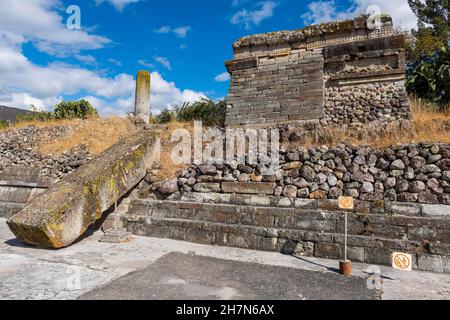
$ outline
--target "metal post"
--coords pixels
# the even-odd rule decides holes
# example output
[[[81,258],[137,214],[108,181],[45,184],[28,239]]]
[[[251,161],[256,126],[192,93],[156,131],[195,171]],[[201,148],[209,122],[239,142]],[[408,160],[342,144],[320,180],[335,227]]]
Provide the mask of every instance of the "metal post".
[[[345,231],[344,248],[344,260],[347,261],[348,261],[347,256],[348,237],[348,216],[346,211],[345,216]]]

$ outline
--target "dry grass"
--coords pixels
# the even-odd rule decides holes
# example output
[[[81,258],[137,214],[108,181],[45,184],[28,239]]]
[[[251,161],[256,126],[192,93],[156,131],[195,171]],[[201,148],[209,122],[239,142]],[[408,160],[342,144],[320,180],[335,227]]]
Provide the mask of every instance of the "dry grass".
[[[84,120],[65,120],[46,122],[36,123],[37,126],[51,126],[72,125],[76,128],[73,133],[65,137],[54,140],[50,143],[37,146],[39,151],[46,154],[59,154],[65,151],[69,151],[79,145],[86,145],[88,149],[93,155],[97,155],[116,143],[120,139],[128,135],[133,133],[136,129],[132,122],[125,118],[115,117],[109,117],[105,118],[96,118]],[[23,126],[30,125],[30,123],[21,123],[17,126]]]
[[[412,99],[413,121],[411,128],[397,128],[390,130],[384,130],[374,127],[364,131],[332,129],[328,128],[320,130],[316,135],[308,135],[301,140],[290,144],[305,147],[321,145],[334,145],[342,143],[348,143],[356,146],[363,145],[379,148],[386,147],[399,143],[423,142],[421,141],[450,143],[450,131],[443,125],[450,122],[450,111],[445,112],[439,111],[421,103],[417,100]],[[52,126],[71,126],[75,128],[73,133],[69,135],[38,146],[39,151],[46,154],[59,154],[65,151],[69,151],[75,147],[84,144],[93,155],[97,155],[114,144],[121,138],[136,132],[137,128],[128,118],[108,117],[83,120],[63,120],[43,122],[36,121],[19,123],[15,128],[19,128],[34,125],[39,127]],[[169,179],[175,177],[176,172],[187,167],[185,164],[177,165],[172,162],[171,152],[178,141],[171,142],[172,133],[178,129],[187,129],[193,137],[193,122],[182,123],[175,121],[165,125],[155,126],[155,130],[160,132],[161,142],[161,159],[158,171],[161,178]]]
[[[178,129],[183,129],[187,130],[191,133],[191,137],[193,137],[193,131],[194,127],[192,122],[183,122],[173,121],[163,126],[162,125],[161,140],[161,154],[159,170],[159,178],[164,179],[168,179],[175,178],[177,172],[186,168],[188,166],[185,164],[174,164],[172,160],[172,151],[175,146],[179,143],[179,141],[171,142],[172,133]],[[193,154],[193,143],[192,146],[191,154]]]
[[[307,135],[301,140],[294,144],[305,147],[323,145],[333,146],[341,143],[346,143],[357,146],[363,145],[378,148],[388,147],[400,143],[406,144],[416,142],[433,142],[450,143],[450,132],[446,126],[450,121],[450,109],[446,107],[446,111],[439,111],[434,107],[423,103],[416,99],[411,98],[411,103],[413,118],[412,126],[408,127],[396,126],[386,129],[375,126],[370,127],[366,130],[359,131],[352,129],[345,129],[341,130],[334,128],[325,128],[320,130],[314,135]]]

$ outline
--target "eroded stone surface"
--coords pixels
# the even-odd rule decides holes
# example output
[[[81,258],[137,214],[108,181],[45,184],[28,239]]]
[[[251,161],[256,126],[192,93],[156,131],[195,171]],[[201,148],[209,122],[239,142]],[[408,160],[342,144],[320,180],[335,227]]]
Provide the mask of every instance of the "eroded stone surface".
[[[64,178],[41,195],[33,200],[21,211],[7,221],[11,230],[20,240],[38,247],[53,248],[59,248],[68,246],[78,239],[92,223],[101,218],[103,212],[107,210],[116,200],[124,195],[144,177],[147,169],[153,161],[154,135],[145,132],[125,138],[82,167],[72,174]]]

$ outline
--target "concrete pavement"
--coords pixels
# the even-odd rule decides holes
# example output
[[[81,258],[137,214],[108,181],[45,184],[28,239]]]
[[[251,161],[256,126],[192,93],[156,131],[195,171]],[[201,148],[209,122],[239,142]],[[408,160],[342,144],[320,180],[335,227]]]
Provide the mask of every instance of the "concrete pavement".
[[[171,240],[142,237],[133,237],[132,241],[124,244],[99,243],[101,232],[94,233],[72,246],[58,251],[37,249],[23,245],[15,239],[8,229],[4,219],[0,219],[0,299],[109,299],[113,298],[128,299],[338,299],[450,299],[450,275],[415,271],[408,273],[397,271],[391,268],[354,264],[355,277],[345,278],[335,273],[338,261],[314,258],[286,256],[276,253],[209,246]],[[383,282],[379,291],[372,284],[380,284],[380,278]],[[380,272],[380,276],[371,274],[375,270]]]

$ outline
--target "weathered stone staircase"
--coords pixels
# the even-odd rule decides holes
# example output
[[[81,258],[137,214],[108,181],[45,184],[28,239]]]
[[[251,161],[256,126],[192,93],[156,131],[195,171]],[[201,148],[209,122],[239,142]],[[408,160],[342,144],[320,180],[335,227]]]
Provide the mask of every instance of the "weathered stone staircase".
[[[182,196],[179,200],[146,200],[130,197],[124,201],[116,212],[127,229],[137,235],[174,239],[199,243],[287,253],[325,258],[338,259],[343,258],[344,234],[344,212],[340,211],[336,200],[298,200],[290,202],[287,198],[280,198],[281,207],[257,205],[261,197],[252,195],[231,195],[232,201],[223,198],[223,194],[210,194],[193,193]],[[372,203],[358,202],[355,210],[348,212],[349,227],[348,252],[350,261],[372,264],[391,265],[391,254],[396,251],[411,253],[414,258],[414,268],[422,270],[440,272],[450,272],[450,213],[448,206],[392,203],[384,202]]]
[[[0,217],[5,218],[9,218],[19,211],[30,201],[35,197],[45,191],[54,181],[49,178],[43,178],[39,176],[40,169],[19,167],[11,167],[3,169],[0,175]]]

